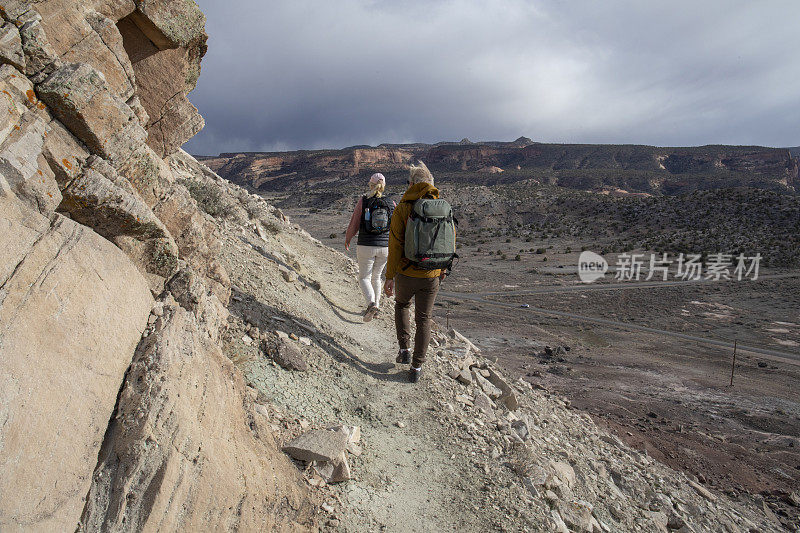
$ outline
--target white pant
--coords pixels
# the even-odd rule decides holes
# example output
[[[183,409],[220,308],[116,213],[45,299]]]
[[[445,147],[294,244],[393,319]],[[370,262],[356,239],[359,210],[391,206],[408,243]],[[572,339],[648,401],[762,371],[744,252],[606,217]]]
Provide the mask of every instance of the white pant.
[[[367,306],[372,303],[379,307],[382,290],[382,275],[388,259],[388,247],[357,245],[356,254],[359,267],[359,284],[365,299]]]

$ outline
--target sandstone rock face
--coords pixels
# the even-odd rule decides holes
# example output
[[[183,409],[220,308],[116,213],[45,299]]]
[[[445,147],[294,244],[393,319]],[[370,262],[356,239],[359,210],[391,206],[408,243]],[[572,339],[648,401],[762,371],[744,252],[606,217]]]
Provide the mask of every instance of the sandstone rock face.
[[[215,224],[204,216],[198,209],[196,202],[182,185],[174,185],[164,192],[166,198],[154,207],[153,211],[166,226],[175,239],[181,255],[195,270],[205,277],[210,289],[223,303],[227,304],[230,294],[230,281],[226,272],[216,260],[220,245]]]
[[[91,156],[88,166],[81,175],[72,180],[62,191],[63,199],[59,209],[70,214],[71,218],[93,229],[125,250],[143,273],[167,278],[176,270],[178,258],[178,248],[165,226],[155,215],[140,197],[127,180],[118,175],[111,165],[96,156]]]
[[[149,1],[138,2],[138,11],[118,23],[125,49],[131,60],[136,76],[141,102],[149,118],[146,126],[149,134],[148,143],[161,157],[173,153],[186,141],[202,129],[204,122],[194,106],[186,99],[186,93],[193,89],[200,71],[199,63],[206,50],[205,35],[202,31],[204,18],[192,1],[182,0],[174,2],[157,2]],[[181,12],[180,22],[176,24],[164,24],[171,12]],[[142,11],[151,15],[155,22],[146,23]]]
[[[241,408],[249,403],[241,376],[217,346],[207,340],[190,313],[175,304],[167,304],[155,324],[155,330],[140,344],[120,396],[118,409],[100,453],[101,459],[79,531],[157,530],[216,531],[226,530],[267,531],[297,528],[310,522],[310,510],[300,489],[297,469],[277,449],[269,429]]]
[[[94,152],[113,162],[123,162],[129,158],[137,147],[145,141],[147,134],[128,105],[123,101],[113,95],[102,72],[85,63],[72,63],[59,68],[38,87],[39,96],[51,108],[58,118]]]
[[[0,471],[0,529],[60,530],[75,525],[80,517],[97,458],[98,447],[114,407],[120,383],[146,323],[152,302],[146,282],[118,248],[87,228],[57,215],[52,222],[12,197],[0,197],[0,290],[0,411]]]
[[[40,158],[48,124],[32,111],[27,111],[0,147],[0,172],[6,179],[18,197],[28,200],[31,205],[42,213],[52,213],[61,200],[61,196],[53,174],[44,160]]]
[[[218,347],[228,319],[229,278],[216,259],[220,245],[213,217],[202,211],[183,182],[220,180],[186,153],[180,153],[180,180],[163,156],[174,152],[203,126],[203,120],[185,96],[194,86],[205,49],[204,17],[193,1],[113,0],[9,0],[0,4],[0,181],[0,433],[0,530],[231,530],[296,530],[314,527],[313,509],[299,473],[275,444],[265,420],[256,420],[241,376]],[[238,197],[225,199],[243,221],[250,220]]]
[[[0,29],[0,64],[9,64],[19,70],[25,71],[25,60],[24,53],[22,49],[22,43],[19,31],[13,23],[4,23]]]

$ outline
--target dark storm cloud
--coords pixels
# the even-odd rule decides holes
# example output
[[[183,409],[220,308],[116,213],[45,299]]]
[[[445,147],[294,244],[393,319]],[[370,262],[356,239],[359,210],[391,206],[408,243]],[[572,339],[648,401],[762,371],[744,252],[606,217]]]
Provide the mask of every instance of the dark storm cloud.
[[[800,120],[800,57],[795,52],[796,22],[800,17],[800,3],[769,1],[573,2],[505,0],[393,1],[342,0],[322,1],[197,0],[208,17],[209,48],[198,85],[190,97],[207,121],[206,129],[185,146],[193,154],[213,154],[221,151],[278,150],[417,141],[514,139],[522,134],[541,141],[686,145],[711,143],[798,146],[797,125]]]

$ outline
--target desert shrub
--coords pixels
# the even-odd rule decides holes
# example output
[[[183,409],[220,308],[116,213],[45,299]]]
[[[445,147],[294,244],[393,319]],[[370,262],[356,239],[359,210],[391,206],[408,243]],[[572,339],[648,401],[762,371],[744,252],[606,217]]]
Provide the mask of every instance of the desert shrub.
[[[282,227],[276,221],[270,220],[261,219],[261,224],[265,231],[269,234],[274,236],[278,234],[282,231]]]
[[[225,206],[222,200],[222,196],[218,187],[189,179],[185,179],[180,182],[187,189],[191,196],[198,204],[199,208],[208,214],[214,217],[226,216],[230,211],[229,206]]]
[[[518,254],[517,254],[514,259],[516,261],[521,261],[521,256]]]

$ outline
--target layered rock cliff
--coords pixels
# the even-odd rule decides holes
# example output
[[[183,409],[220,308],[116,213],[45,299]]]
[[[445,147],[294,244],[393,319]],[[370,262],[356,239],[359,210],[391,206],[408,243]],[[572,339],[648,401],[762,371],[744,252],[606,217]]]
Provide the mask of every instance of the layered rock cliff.
[[[194,88],[206,48],[205,17],[192,0],[9,0],[0,6],[0,235],[0,511],[1,530],[164,530],[303,528],[312,525],[313,508],[295,467],[276,448],[269,425],[253,418],[253,395],[218,343],[227,323],[230,280],[216,259],[220,245],[214,220],[201,210],[182,183],[187,168],[201,179],[210,179],[178,148],[203,127],[203,119],[185,96]],[[247,210],[237,211],[247,221]]]
[[[368,176],[370,172],[400,173],[411,159],[422,159],[437,175],[456,174],[459,182],[480,185],[515,182],[535,178],[543,182],[575,189],[597,189],[610,186],[638,192],[676,194],[702,189],[737,186],[749,186],[793,193],[798,185],[798,159],[790,150],[760,147],[710,146],[683,148],[664,148],[635,145],[578,145],[537,143],[522,137],[513,142],[493,142],[473,143],[467,140],[457,143],[382,145],[376,148],[356,147],[337,150],[301,151],[281,153],[224,153],[216,157],[203,157],[204,163],[224,177],[257,190],[273,191],[333,180],[347,181],[356,176]],[[493,167],[505,171],[501,177],[497,171],[485,172]]]

